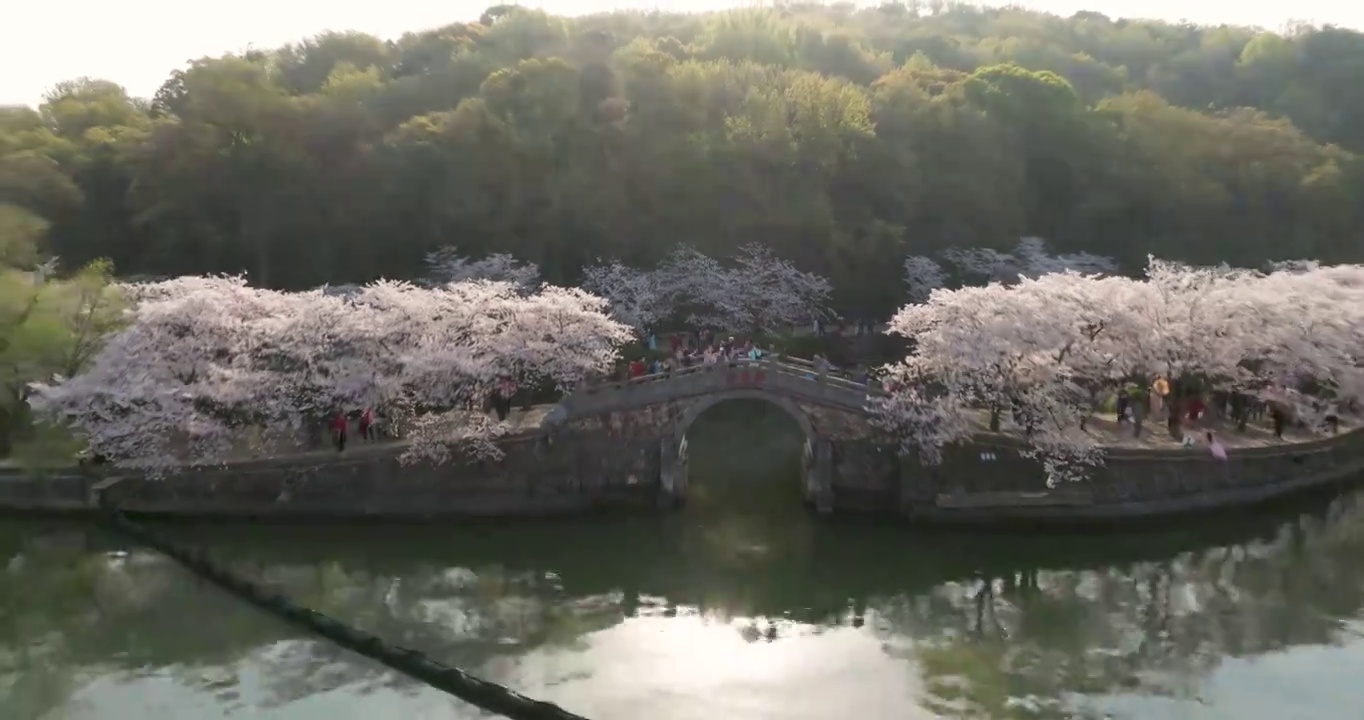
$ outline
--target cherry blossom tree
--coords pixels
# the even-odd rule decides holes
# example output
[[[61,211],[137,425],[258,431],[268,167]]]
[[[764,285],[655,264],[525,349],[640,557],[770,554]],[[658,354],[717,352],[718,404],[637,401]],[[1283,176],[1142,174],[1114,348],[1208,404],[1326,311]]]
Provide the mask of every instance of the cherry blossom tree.
[[[1115,261],[1111,258],[1086,252],[1050,255],[1044,240],[1034,237],[1026,237],[1019,240],[1013,254],[1020,269],[1020,275],[1034,278],[1046,274],[1066,271],[1070,271],[1085,275],[1099,275],[1116,273],[1117,269]]]
[[[655,270],[639,270],[614,262],[600,264],[585,270],[584,287],[609,299],[613,317],[642,331],[669,319],[684,316],[693,325],[738,332],[770,332],[789,328],[822,311],[831,289],[828,281],[814,273],[803,272],[759,244],[744,245],[729,266],[688,246],[678,246]]]
[[[641,333],[673,315],[675,311],[675,298],[666,290],[663,275],[658,271],[648,271],[629,267],[616,260],[585,268],[582,282],[584,289],[606,298],[609,305],[611,317]]]
[[[1174,381],[1196,375],[1220,379],[1234,378],[1239,372],[1239,365],[1245,358],[1245,347],[1250,336],[1272,332],[1272,328],[1258,324],[1264,317],[1264,300],[1252,291],[1258,273],[1223,266],[1202,268],[1151,258],[1144,282],[1138,281],[1130,304],[1141,332],[1127,340],[1127,353],[1150,375],[1160,375]]]
[[[208,457],[224,452],[230,444],[233,419],[255,403],[262,379],[249,372],[243,360],[254,351],[247,327],[281,313],[274,297],[247,288],[241,280],[220,278],[183,278],[163,283],[125,286],[125,296],[139,307],[136,320],[108,340],[87,371],[52,385],[35,385],[29,401],[37,413],[68,422],[87,435],[93,450],[115,457],[144,460],[153,465],[173,456],[169,448],[181,444],[189,454]]]
[[[921,303],[926,301],[933,290],[944,286],[947,280],[947,275],[939,263],[925,256],[908,256],[904,262],[904,277],[908,290],[909,302],[914,303]]]
[[[732,267],[699,271],[691,275],[697,281],[691,288],[691,301],[696,308],[690,319],[693,324],[728,331],[752,333],[774,333],[802,323],[814,315],[821,314],[831,291],[830,283],[818,274],[798,270],[792,263],[778,257],[767,247],[754,243],[741,247]]]
[[[86,436],[92,449],[124,465],[160,470],[182,463],[201,464],[224,461],[250,428],[274,439],[291,438],[334,412],[370,407],[410,421],[412,428],[403,460],[444,460],[455,452],[495,458],[499,453],[495,441],[506,429],[477,410],[499,378],[548,379],[565,388],[612,364],[617,347],[628,339],[628,329],[605,316],[605,301],[579,290],[549,287],[530,295],[512,283],[464,282],[429,289],[400,282],[376,282],[345,298],[322,292],[284,293],[248,287],[242,278],[181,278],[164,282],[130,286],[126,292],[135,305],[127,328],[111,336],[86,373],[34,387],[31,405],[41,415],[71,425]]]
[[[1012,283],[1020,277],[1036,278],[1042,275],[1069,270],[1087,275],[1115,273],[1117,268],[1113,259],[1085,252],[1072,254],[1048,255],[1045,241],[1039,238],[1027,237],[1020,240],[1012,253],[1005,253],[988,248],[950,249],[942,254],[965,275],[982,276],[989,281]]]
[[[1281,272],[1294,273],[1314,271],[1321,267],[1319,261],[1303,259],[1291,260],[1275,261],[1268,264],[1268,268],[1269,272]]]
[[[444,462],[455,449],[483,457],[498,457],[500,453],[492,442],[506,428],[478,412],[482,399],[493,390],[498,377],[510,377],[524,383],[547,379],[566,391],[589,374],[608,371],[616,358],[618,347],[630,339],[629,329],[605,316],[606,301],[580,290],[546,286],[538,293],[524,296],[510,283],[451,283],[434,300],[421,297],[393,304],[410,313],[415,304],[434,314],[418,319],[417,327],[425,330],[402,347],[410,348],[404,360],[403,386],[412,402],[451,408],[448,412],[418,415],[406,458]],[[410,296],[423,291],[396,283],[393,287]]]
[[[506,282],[527,291],[535,289],[541,283],[541,271],[536,263],[522,263],[510,254],[495,253],[481,259],[474,260],[460,254],[457,247],[447,246],[428,254],[425,259],[428,270],[428,281],[437,284],[483,280]]]
[[[1021,278],[1015,286],[998,284],[933,293],[924,304],[907,306],[892,320],[891,331],[915,339],[913,354],[887,369],[889,398],[873,401],[877,424],[900,437],[905,448],[934,463],[943,444],[962,441],[981,430],[1010,431],[1025,437],[1053,481],[1082,477],[1103,458],[1099,440],[1085,429],[1096,392],[1164,376],[1175,386],[1245,393],[1284,404],[1299,418],[1322,417],[1364,394],[1359,338],[1364,336],[1364,267],[1306,265],[1268,274],[1225,267],[1200,268],[1151,259],[1145,279],[1093,276],[1070,271]],[[1178,431],[1180,391],[1172,395],[1171,429]]]
[[[1089,407],[1084,387],[1078,381],[1074,367],[1102,354],[1080,344],[1092,343],[1094,319],[1083,317],[1089,297],[1081,291],[1087,278],[1068,272],[1008,288],[998,284],[934,292],[925,304],[906,306],[891,322],[891,332],[915,338],[915,351],[905,361],[888,367],[889,398],[872,401],[879,426],[902,438],[906,448],[930,463],[938,461],[941,444],[963,441],[976,432],[1012,430],[1024,435],[1055,477],[1101,462],[1101,449],[1078,428]]]
[[[1233,386],[1279,404],[1298,419],[1314,423],[1341,411],[1339,406],[1364,396],[1364,306],[1364,267],[1355,265],[1329,267],[1314,263],[1278,270],[1256,279],[1239,309],[1246,314],[1245,323],[1253,326],[1244,333]]]

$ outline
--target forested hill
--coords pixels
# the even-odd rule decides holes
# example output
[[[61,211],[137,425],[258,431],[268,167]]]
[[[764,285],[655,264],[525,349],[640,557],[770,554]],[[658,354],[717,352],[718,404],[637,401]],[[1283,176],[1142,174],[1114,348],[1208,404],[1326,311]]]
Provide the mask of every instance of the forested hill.
[[[901,258],[954,246],[1011,248],[1021,235],[1042,236],[1058,251],[1092,250],[1138,269],[1146,256],[1251,265],[1284,258],[1364,260],[1364,35],[1337,29],[1302,29],[1286,36],[1250,29],[1113,20],[1089,12],[1066,18],[1015,9],[926,9],[890,3],[877,9],[808,6],[699,15],[630,13],[564,18],[502,6],[489,9],[478,22],[412,33],[390,43],[362,34],[328,34],[286,48],[197,61],[172,75],[151,101],[134,100],[110,82],[82,79],[60,85],[39,109],[0,109],[0,201],[25,209],[0,208],[3,250],[12,263],[33,257],[24,244],[47,229],[46,248],[71,268],[93,257],[110,257],[121,274],[248,272],[254,282],[286,289],[416,275],[426,251],[452,243],[470,255],[500,250],[540,264],[551,281],[575,283],[581,263],[606,256],[646,265],[683,242],[718,257],[753,239],[833,279],[843,309],[882,313],[902,300]]]

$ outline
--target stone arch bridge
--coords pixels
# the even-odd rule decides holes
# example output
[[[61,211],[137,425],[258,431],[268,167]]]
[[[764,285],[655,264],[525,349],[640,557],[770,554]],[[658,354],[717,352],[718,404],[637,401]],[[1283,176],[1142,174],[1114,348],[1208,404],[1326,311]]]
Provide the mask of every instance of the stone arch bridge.
[[[576,429],[605,431],[619,440],[619,452],[656,457],[661,503],[677,503],[685,495],[687,478],[687,432],[693,422],[710,407],[729,400],[758,399],[782,408],[801,427],[806,439],[801,475],[807,500],[824,513],[833,510],[833,486],[836,475],[865,473],[870,457],[894,465],[894,453],[874,441],[866,402],[882,391],[816,369],[810,362],[792,358],[735,361],[697,366],[625,380],[586,385],[564,398],[549,419],[551,423]]]

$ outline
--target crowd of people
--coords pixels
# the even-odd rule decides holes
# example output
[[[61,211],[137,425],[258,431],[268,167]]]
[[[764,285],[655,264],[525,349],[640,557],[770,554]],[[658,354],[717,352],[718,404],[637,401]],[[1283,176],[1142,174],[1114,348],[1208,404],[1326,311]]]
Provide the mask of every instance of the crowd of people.
[[[672,333],[664,343],[657,334],[651,333],[645,338],[645,346],[653,352],[666,355],[650,360],[645,357],[638,357],[622,366],[621,373],[626,378],[642,377],[646,375],[670,372],[675,369],[743,360],[760,360],[768,355],[767,351],[756,346],[750,338],[740,342],[733,335],[719,341],[711,330]]]
[[[617,377],[622,380],[672,372],[676,370],[698,366],[761,360],[774,354],[767,349],[757,346],[751,338],[741,340],[732,335],[719,339],[712,330],[670,333],[663,337],[653,332],[645,337],[644,345],[654,355],[653,360],[647,355],[637,357],[618,366]],[[816,353],[811,360],[811,380],[818,375],[832,374],[865,385],[874,381],[870,370],[861,366],[848,370],[837,368],[823,353]]]
[[[1164,420],[1173,433],[1187,424],[1197,425],[1209,421],[1230,422],[1243,432],[1249,422],[1269,418],[1276,437],[1282,439],[1285,431],[1294,421],[1292,410],[1282,404],[1238,392],[1206,391],[1197,387],[1185,387],[1180,389],[1178,402],[1175,398],[1175,387],[1165,377],[1157,377],[1147,389],[1131,383],[1117,394],[1114,408],[1116,423],[1132,425],[1134,433],[1140,434],[1143,419]],[[1339,430],[1339,416],[1329,412],[1325,417],[1325,427],[1333,433]]]
[[[381,434],[388,436],[380,431],[379,418],[373,409],[366,408],[349,412],[338,410],[334,412],[328,424],[333,447],[339,452],[344,452],[349,441],[351,424],[355,423],[360,439],[370,441],[381,440]],[[509,415],[519,388],[515,380],[509,376],[501,376],[485,399],[484,412],[494,412],[499,421],[505,421]]]

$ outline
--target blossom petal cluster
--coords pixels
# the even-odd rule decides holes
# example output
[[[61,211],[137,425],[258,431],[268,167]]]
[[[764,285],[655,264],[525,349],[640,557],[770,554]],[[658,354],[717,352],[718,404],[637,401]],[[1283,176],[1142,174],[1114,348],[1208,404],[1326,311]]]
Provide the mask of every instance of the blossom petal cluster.
[[[988,248],[951,248],[942,253],[942,259],[968,284],[976,279],[1010,285],[1022,278],[1036,278],[1046,274],[1070,271],[1088,275],[1107,275],[1117,273],[1117,263],[1111,258],[1086,252],[1053,255],[1049,253],[1045,241],[1035,237],[1026,237],[1019,240],[1013,252],[1007,253]],[[910,302],[923,303],[933,290],[947,285],[949,277],[947,271],[941,263],[926,256],[912,255],[904,260],[904,277]]]
[[[461,255],[457,247],[447,246],[430,253],[425,258],[429,283],[437,286],[455,282],[465,282],[479,280],[509,283],[524,291],[532,291],[541,284],[541,269],[534,263],[523,263],[508,253],[495,253],[477,260]]]
[[[1364,266],[1299,263],[1261,272],[1224,267],[1194,267],[1151,258],[1145,277],[1138,279],[1066,271],[1021,278],[1016,283],[933,291],[924,303],[907,305],[892,320],[890,330],[913,340],[910,356],[886,368],[889,397],[872,401],[877,423],[900,437],[905,449],[932,463],[939,459],[941,448],[979,433],[982,412],[1024,437],[1055,480],[1083,477],[1087,468],[1103,462],[1100,441],[1082,427],[1096,406],[1096,398],[1134,382],[1145,388],[1156,377],[1197,383],[1202,390],[1236,392],[1276,403],[1310,426],[1364,395]]]
[[[406,459],[444,459],[454,450],[495,455],[493,440],[502,430],[479,412],[484,398],[502,376],[524,383],[548,380],[566,388],[609,367],[631,331],[605,315],[605,301],[580,290],[546,286],[531,295],[513,283],[480,281],[425,287],[383,280],[343,296],[317,291],[290,293],[252,288],[240,277],[184,277],[161,282],[126,285],[125,292],[132,304],[128,326],[110,337],[85,373],[34,386],[30,404],[40,414],[73,427],[87,438],[92,449],[125,466],[152,468],[223,461],[251,434],[282,442],[310,432],[336,412],[371,408],[411,429]]]
[[[762,245],[750,242],[726,265],[685,245],[675,249],[660,266],[650,271],[632,268],[614,261],[587,268],[584,274],[584,287],[609,299],[613,317],[642,331],[669,319],[684,318],[691,324],[730,332],[767,333],[783,330],[822,314],[832,289],[828,281],[815,273],[803,272]]]
[[[1117,269],[1116,263],[1110,258],[1086,252],[1053,255],[1048,252],[1045,241],[1036,237],[1026,237],[1019,240],[1013,252],[1005,253],[986,248],[951,248],[944,253],[944,258],[957,267],[964,275],[982,277],[986,280],[1008,284],[1020,278],[1035,278],[1046,274],[1069,271],[1089,275],[1114,273]]]

